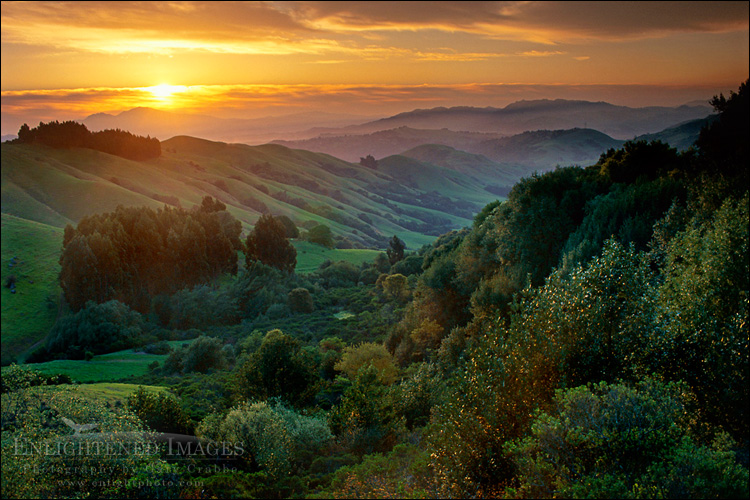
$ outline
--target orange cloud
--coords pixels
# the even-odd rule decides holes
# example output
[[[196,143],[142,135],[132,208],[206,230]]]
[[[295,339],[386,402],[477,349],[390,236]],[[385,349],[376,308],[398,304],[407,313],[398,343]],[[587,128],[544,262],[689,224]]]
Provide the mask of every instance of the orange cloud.
[[[723,32],[748,29],[748,2],[430,2],[428,9],[424,2],[210,2],[5,2],[2,11],[2,43],[39,45],[107,53],[190,51],[254,54],[318,53],[344,46],[361,47],[362,39],[357,37],[375,32],[435,30],[448,33],[463,32],[491,38],[554,44],[572,40],[593,39],[611,40],[656,37],[670,33]]]

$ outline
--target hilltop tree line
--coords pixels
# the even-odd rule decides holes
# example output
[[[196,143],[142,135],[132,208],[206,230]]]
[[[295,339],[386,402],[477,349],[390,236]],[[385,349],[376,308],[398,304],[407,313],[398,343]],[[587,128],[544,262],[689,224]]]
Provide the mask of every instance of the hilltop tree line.
[[[748,192],[748,89],[745,81],[735,93],[712,100],[720,116],[704,129],[694,148],[681,153],[660,142],[633,141],[604,153],[594,166],[561,168],[522,180],[503,200],[485,206],[469,228],[442,235],[432,244],[410,254],[395,236],[388,251],[358,268],[346,262],[326,262],[309,277],[291,273],[292,251],[265,252],[263,242],[284,249],[283,222],[265,215],[245,241],[246,266],[227,288],[198,286],[153,300],[151,317],[116,301],[85,305],[70,323],[99,343],[142,335],[134,342],[149,342],[148,321],[195,338],[188,346],[173,348],[157,342],[143,348],[169,356],[138,383],[171,385],[169,396],[137,392],[120,417],[163,432],[188,432],[207,440],[241,443],[249,452],[231,473],[200,473],[173,462],[169,468],[140,465],[147,477],[197,481],[177,491],[157,484],[139,493],[153,497],[490,498],[748,498],[749,435],[747,426],[750,302],[750,200]],[[29,378],[14,371],[4,383],[9,411],[3,411],[3,430],[12,437],[57,432],[55,414],[29,411]],[[31,480],[27,462],[4,462],[4,496],[54,496],[43,483]],[[125,497],[133,493],[125,488],[107,493]],[[60,409],[65,397],[48,404]]]
[[[18,138],[10,142],[18,144],[26,144],[39,143],[55,148],[88,148],[129,159],[139,161],[157,158],[161,155],[161,142],[156,138],[138,136],[126,131],[109,129],[97,132],[91,132],[83,124],[73,121],[53,121],[48,123],[40,122],[37,127],[31,128],[25,123],[19,128]]]

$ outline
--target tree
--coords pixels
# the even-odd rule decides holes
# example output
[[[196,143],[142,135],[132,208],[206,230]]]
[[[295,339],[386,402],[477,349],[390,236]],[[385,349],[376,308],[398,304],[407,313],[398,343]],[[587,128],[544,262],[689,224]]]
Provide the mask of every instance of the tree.
[[[328,248],[333,248],[334,246],[333,236],[331,230],[327,225],[319,224],[309,230],[306,237],[307,240],[313,243],[316,243]]]
[[[404,258],[404,251],[406,247],[405,243],[395,235],[391,238],[387,252],[388,258],[391,265],[393,265],[400,261]]]
[[[264,264],[274,267],[291,274],[296,266],[296,248],[288,241],[284,227],[275,217],[269,214],[265,214],[260,217],[255,226],[246,239],[246,265],[249,269],[254,261],[259,261]]]
[[[208,212],[198,209],[189,211],[167,207],[155,211],[147,207],[118,207],[114,212],[83,217],[76,228],[68,226],[64,230],[60,282],[68,303],[74,311],[80,310],[89,299],[99,303],[116,299],[141,312],[148,312],[154,296],[205,283],[225,272],[237,274],[237,249],[241,247],[240,234],[241,224],[224,210]],[[224,205],[209,198],[203,200],[214,209],[220,208]]]
[[[294,222],[286,215],[277,215],[276,218],[282,225],[285,229],[285,233],[286,237],[291,239],[298,238],[300,234],[299,230]]]
[[[40,122],[39,126],[32,129],[24,123],[19,130],[18,137],[14,142],[19,144],[30,143],[39,143],[56,148],[84,147],[134,160],[144,160],[159,157],[161,153],[161,145],[158,139],[154,138],[137,136],[128,132],[119,130],[106,130],[92,133],[84,125],[74,121],[59,122],[55,121],[44,124]]]
[[[390,271],[391,265],[386,254],[381,252],[374,258],[373,265],[379,273],[387,273]]]
[[[144,387],[140,387],[128,397],[128,408],[145,424],[151,429],[160,432],[182,434],[190,431],[192,426],[189,419],[181,407],[179,398],[171,394],[163,392],[147,392]]]
[[[662,283],[658,290],[658,335],[653,335],[651,343],[642,355],[653,361],[653,367],[669,377],[689,383],[699,402],[705,419],[732,433],[735,438],[748,442],[747,402],[750,397],[750,386],[748,382],[750,342],[746,328],[750,320],[750,229],[748,225],[750,200],[746,194],[741,200],[726,199],[720,208],[709,215],[696,216],[684,231],[679,233],[668,243]]]
[[[358,345],[345,348],[343,352],[343,356],[340,362],[335,365],[335,369],[344,372],[350,380],[354,380],[362,367],[373,366],[376,370],[378,381],[384,384],[390,384],[394,382],[398,374],[398,370],[393,361],[393,356],[388,352],[383,344],[369,343],[362,343]]]
[[[361,157],[360,160],[360,165],[373,169],[377,169],[378,165],[378,164],[377,160],[371,155],[369,154],[365,157]]]
[[[748,175],[748,143],[750,136],[750,126],[747,119],[750,108],[750,98],[748,87],[750,79],[741,84],[737,93],[732,91],[728,100],[721,94],[715,97],[709,102],[719,114],[718,119],[712,122],[701,130],[699,138],[696,143],[701,153],[709,162],[705,167],[712,170],[711,175],[722,174],[730,179],[745,180],[740,185],[746,188]]]
[[[277,329],[268,332],[257,350],[249,356],[237,374],[237,391],[241,397],[266,399],[270,397],[280,397],[294,405],[301,406],[310,400],[315,393],[318,381],[317,366],[307,350],[303,349],[298,340]]]
[[[222,350],[223,344],[219,339],[202,335],[191,343],[186,352],[183,361],[183,371],[188,372],[195,371],[204,373],[213,368],[223,368],[226,364],[225,354]]]
[[[389,297],[401,302],[405,302],[409,296],[408,280],[404,275],[396,273],[389,276],[383,280],[382,284],[384,293]]]
[[[219,200],[215,200],[210,196],[205,196],[202,200],[200,210],[207,213],[218,212],[226,210],[226,205]]]
[[[302,415],[278,402],[245,402],[234,407],[225,415],[215,414],[209,415],[199,426],[196,433],[199,437],[217,442],[233,443],[244,451],[243,457],[249,460],[249,465],[263,470],[274,479],[280,479],[292,472],[294,465],[313,453],[333,437],[327,424],[322,418]]]

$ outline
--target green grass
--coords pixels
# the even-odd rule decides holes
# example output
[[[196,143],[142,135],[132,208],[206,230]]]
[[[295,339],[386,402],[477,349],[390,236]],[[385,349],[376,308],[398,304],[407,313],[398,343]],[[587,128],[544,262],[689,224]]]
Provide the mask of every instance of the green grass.
[[[56,320],[60,293],[58,278],[60,270],[59,259],[62,246],[63,233],[62,229],[12,216],[2,213],[1,274],[2,283],[1,294],[2,303],[1,312],[2,330],[1,339],[4,362],[14,359],[23,360],[25,356],[34,345],[43,340]],[[11,275],[16,277],[16,293],[12,293],[5,285]],[[9,267],[14,256],[16,264]]]
[[[348,311],[342,311],[333,315],[336,319],[340,320],[344,320],[356,316],[355,314]]]
[[[140,386],[136,384],[118,383],[113,383],[98,383],[82,384],[73,386],[67,385],[63,385],[60,387],[72,387],[86,397],[87,400],[97,400],[104,403],[115,404],[116,402],[125,403],[130,395],[136,391],[139,387],[143,387],[147,392],[166,392],[168,388],[157,386]]]
[[[146,374],[148,370],[148,365],[156,361],[161,365],[169,355],[146,354],[135,349],[130,349],[112,353],[94,356],[90,361],[80,360],[59,360],[23,365],[29,368],[37,370],[45,374],[67,374],[75,381],[84,383],[91,382],[100,382],[124,380]],[[185,341],[173,341],[167,342],[175,349],[192,340]]]
[[[308,273],[316,271],[320,265],[326,260],[337,261],[346,261],[358,266],[365,262],[372,262],[381,251],[380,250],[360,249],[328,249],[320,245],[300,240],[296,240],[292,242],[297,251],[297,265],[295,269],[296,273]]]

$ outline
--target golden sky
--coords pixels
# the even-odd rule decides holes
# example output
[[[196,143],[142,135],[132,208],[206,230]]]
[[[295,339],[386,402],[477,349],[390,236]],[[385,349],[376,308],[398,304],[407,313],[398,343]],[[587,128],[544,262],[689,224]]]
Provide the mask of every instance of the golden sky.
[[[736,89],[749,74],[748,2],[153,2],[2,2],[2,133],[17,132],[19,120],[76,119],[97,112],[113,112],[143,106],[228,117],[249,117],[304,110],[318,110],[375,115],[443,105],[503,106],[515,100],[547,97],[601,100],[630,105],[674,105]]]

